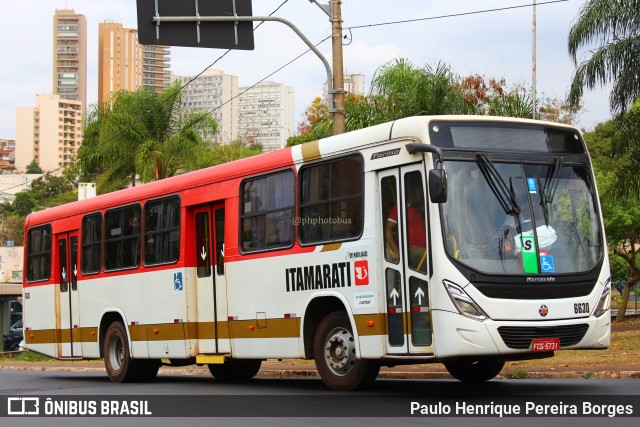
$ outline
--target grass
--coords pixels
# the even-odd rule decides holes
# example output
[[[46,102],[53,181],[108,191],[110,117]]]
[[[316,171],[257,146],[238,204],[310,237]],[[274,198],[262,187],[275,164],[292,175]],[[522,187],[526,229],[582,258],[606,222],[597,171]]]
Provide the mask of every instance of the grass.
[[[503,373],[502,372],[502,376],[507,379],[526,379],[528,376],[528,372],[523,368],[519,367],[514,370]]]
[[[10,361],[33,362],[50,362],[55,360],[47,356],[42,355],[34,352],[28,351],[22,351],[20,352],[16,352],[9,355],[0,357],[0,361]]]

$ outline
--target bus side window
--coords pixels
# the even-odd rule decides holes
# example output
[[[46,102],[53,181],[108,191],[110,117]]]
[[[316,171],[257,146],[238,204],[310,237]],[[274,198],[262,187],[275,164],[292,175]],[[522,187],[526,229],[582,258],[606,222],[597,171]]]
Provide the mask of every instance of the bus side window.
[[[176,196],[168,198],[147,202],[144,209],[145,211],[145,244],[144,261],[145,265],[150,265],[177,262],[180,252],[180,199]]]
[[[242,251],[249,252],[292,247],[294,238],[294,231],[295,177],[293,170],[286,170],[245,181],[242,185],[241,228]]]
[[[51,225],[46,225],[32,228],[28,230],[27,235],[27,282],[31,282],[49,280],[51,272],[52,244],[52,240]]]
[[[100,213],[84,216],[82,223],[81,258],[81,271],[83,275],[98,273],[100,269],[102,242],[102,217]]]
[[[224,275],[224,221],[225,209],[223,208],[216,209],[214,214],[215,220],[215,244],[217,267],[217,275]]]

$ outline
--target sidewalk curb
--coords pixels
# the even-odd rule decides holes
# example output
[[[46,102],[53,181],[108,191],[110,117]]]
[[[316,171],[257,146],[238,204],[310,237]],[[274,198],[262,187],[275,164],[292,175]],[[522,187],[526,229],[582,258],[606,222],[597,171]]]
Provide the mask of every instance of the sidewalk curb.
[[[574,372],[529,372],[522,378],[514,378],[509,376],[499,375],[495,379],[640,379],[640,371],[616,371],[586,372],[576,371]],[[105,369],[100,367],[73,367],[51,366],[23,366],[0,366],[0,371],[19,371],[54,372],[105,373]],[[321,378],[315,369],[262,369],[256,377],[263,378]],[[415,372],[397,371],[389,372],[381,371],[377,378],[394,379],[453,379],[447,372]],[[158,374],[163,375],[211,376],[206,369],[198,368],[179,368],[163,367]]]

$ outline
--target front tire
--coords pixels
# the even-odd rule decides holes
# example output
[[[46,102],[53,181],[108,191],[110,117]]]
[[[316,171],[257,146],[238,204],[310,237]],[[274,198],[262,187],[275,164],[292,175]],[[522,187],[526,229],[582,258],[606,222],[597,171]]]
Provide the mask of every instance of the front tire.
[[[464,359],[443,363],[452,376],[460,381],[468,383],[481,383],[495,378],[503,368],[505,363],[503,360],[479,358],[466,358]]]
[[[212,375],[217,379],[224,382],[233,382],[246,381],[254,377],[259,372],[262,361],[253,359],[229,359],[231,360],[226,360],[224,364],[210,364],[208,367]]]
[[[371,361],[356,358],[355,342],[349,318],[345,312],[337,311],[331,313],[322,320],[315,335],[314,344],[314,358],[317,369],[323,381],[329,388],[339,391],[348,391],[366,387],[376,379],[380,367],[378,363]]]

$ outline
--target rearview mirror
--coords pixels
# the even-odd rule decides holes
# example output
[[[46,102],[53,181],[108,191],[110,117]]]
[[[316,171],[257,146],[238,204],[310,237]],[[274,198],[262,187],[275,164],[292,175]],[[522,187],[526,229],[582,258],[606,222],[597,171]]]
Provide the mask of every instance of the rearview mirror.
[[[430,199],[432,203],[445,203],[447,200],[447,182],[446,171],[443,169],[433,169],[429,171],[429,180],[428,182]]]

